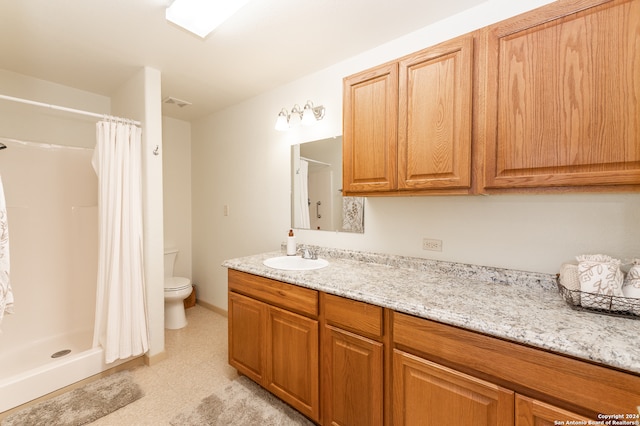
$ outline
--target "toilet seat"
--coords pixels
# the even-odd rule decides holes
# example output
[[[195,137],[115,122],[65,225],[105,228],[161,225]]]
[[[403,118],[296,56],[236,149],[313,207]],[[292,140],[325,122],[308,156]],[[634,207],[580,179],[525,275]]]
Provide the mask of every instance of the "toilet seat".
[[[191,282],[190,279],[183,277],[165,277],[164,282],[164,291],[178,291],[183,290],[191,286]]]

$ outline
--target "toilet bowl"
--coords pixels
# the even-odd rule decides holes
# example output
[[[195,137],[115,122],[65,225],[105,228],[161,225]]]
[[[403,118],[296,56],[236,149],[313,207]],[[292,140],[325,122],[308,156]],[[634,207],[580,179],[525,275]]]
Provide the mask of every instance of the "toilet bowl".
[[[189,278],[173,276],[173,270],[178,251],[175,249],[166,249],[164,256],[164,289],[165,311],[165,328],[170,329],[179,329],[185,327],[187,323],[184,306],[184,300],[189,297],[193,289]]]

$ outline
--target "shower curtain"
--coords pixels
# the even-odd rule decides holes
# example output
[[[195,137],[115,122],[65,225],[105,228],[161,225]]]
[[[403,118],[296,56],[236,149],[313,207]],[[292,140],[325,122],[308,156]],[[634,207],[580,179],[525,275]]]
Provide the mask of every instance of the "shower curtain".
[[[310,227],[309,205],[308,184],[308,170],[309,162],[300,158],[299,167],[295,175],[295,188],[294,201],[296,204],[296,208],[294,208],[294,227],[302,229],[309,229]]]
[[[12,313],[14,300],[10,283],[10,269],[9,246],[9,239],[6,204],[1,177],[0,178],[0,326],[5,313]]]
[[[93,345],[102,345],[107,363],[145,353],[148,349],[148,335],[146,307],[144,293],[142,215],[141,148],[141,128],[120,120],[114,119],[97,122],[97,142],[92,161],[93,166],[98,176],[99,242],[99,257],[96,305],[96,316]]]

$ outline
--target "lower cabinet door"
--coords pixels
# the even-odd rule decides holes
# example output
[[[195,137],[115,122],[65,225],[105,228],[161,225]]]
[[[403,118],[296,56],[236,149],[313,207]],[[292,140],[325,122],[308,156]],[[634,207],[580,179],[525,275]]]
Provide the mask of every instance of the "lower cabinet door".
[[[267,305],[256,300],[234,293],[229,292],[228,309],[228,330],[229,364],[245,375],[259,384],[263,383],[266,366],[266,353],[265,349],[266,341],[266,321]]]
[[[324,327],[323,348],[324,355],[323,362],[324,424],[340,426],[374,426],[383,424],[383,344],[373,340],[327,325]]]
[[[527,397],[520,395],[516,395],[515,399],[516,405],[516,426],[552,426],[562,424],[567,424],[567,421],[581,421],[588,425],[588,420],[594,420],[576,414],[546,403]]]
[[[319,363],[318,358],[319,352],[318,321],[287,311],[274,307],[268,306],[267,336],[271,337],[267,341],[267,357],[268,363],[266,381],[266,388],[280,398],[314,421],[320,421],[319,387]]]
[[[396,349],[393,355],[393,413],[394,425],[457,426],[461,425],[488,426],[510,426],[514,424],[514,392],[491,383],[473,377]]]

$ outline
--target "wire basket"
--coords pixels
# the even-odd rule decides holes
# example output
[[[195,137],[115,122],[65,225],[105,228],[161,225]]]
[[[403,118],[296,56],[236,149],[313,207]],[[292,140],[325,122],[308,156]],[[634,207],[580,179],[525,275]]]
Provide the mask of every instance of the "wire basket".
[[[640,319],[640,299],[636,298],[630,298],[599,294],[584,292],[577,290],[570,290],[561,284],[559,277],[556,280],[560,293],[572,309],[598,313],[627,318]]]

